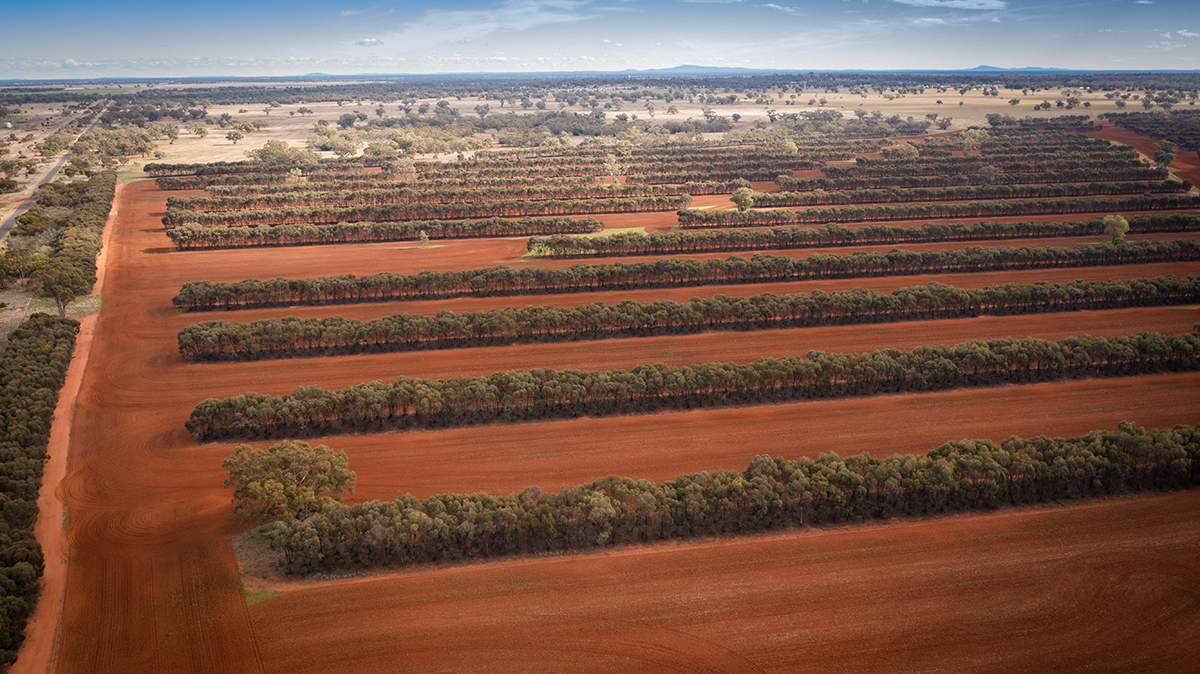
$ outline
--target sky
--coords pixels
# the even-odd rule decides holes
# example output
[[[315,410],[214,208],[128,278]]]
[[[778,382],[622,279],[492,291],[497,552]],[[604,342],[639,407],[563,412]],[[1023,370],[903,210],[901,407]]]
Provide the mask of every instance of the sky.
[[[695,65],[797,70],[878,70],[1048,67],[1087,70],[1200,70],[1200,2],[1188,0],[772,0],[445,0],[439,3],[377,0],[349,2],[207,0],[203,3],[106,1],[10,2],[0,12],[5,27],[0,45],[0,80],[114,77],[271,76],[310,74],[615,71]]]

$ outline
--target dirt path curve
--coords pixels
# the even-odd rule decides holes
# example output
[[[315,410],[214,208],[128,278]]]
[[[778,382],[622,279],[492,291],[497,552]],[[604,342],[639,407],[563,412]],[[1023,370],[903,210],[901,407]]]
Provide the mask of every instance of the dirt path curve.
[[[54,649],[60,626],[67,565],[65,509],[57,488],[67,472],[70,432],[74,417],[74,409],[92,346],[97,316],[93,314],[83,317],[64,384],[55,409],[48,446],[48,460],[44,468],[43,480],[38,499],[39,515],[34,529],[37,540],[41,543],[46,564],[41,582],[42,590],[38,603],[26,629],[26,637],[10,670],[12,674],[37,674],[50,671],[55,655]],[[117,184],[112,207],[103,235],[103,245],[97,259],[97,279],[91,296],[100,296],[103,292],[107,254],[111,241],[114,222],[118,215],[117,205],[123,185]]]

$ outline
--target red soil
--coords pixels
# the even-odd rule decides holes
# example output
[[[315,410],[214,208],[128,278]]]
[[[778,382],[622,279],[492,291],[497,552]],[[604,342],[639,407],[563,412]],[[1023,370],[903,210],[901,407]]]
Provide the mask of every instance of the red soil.
[[[588,555],[527,559],[428,569],[307,587],[249,609],[268,673],[335,671],[374,672],[833,672],[896,671],[999,672],[1085,671],[1174,672],[1194,669],[1194,643],[1200,635],[1200,563],[1200,491],[869,526],[821,529],[758,537],[658,545]]]
[[[960,341],[957,336],[1127,332],[1130,326],[1185,331],[1197,315],[1194,307],[272,362],[186,366],[175,351],[175,333],[197,317],[176,314],[169,303],[182,281],[415,269],[499,264],[496,251],[462,242],[427,251],[402,250],[403,245],[173,253],[159,223],[165,198],[149,181],[131,184],[122,193],[121,214],[113,229],[104,306],[77,403],[69,471],[58,492],[70,510],[68,575],[57,671],[431,671],[678,669],[690,661],[690,671],[794,671],[816,659],[834,668],[858,669],[883,665],[891,652],[906,668],[1009,662],[1028,647],[1047,664],[1073,650],[1094,653],[1130,635],[1095,611],[1081,611],[1080,629],[1059,631],[1062,611],[1074,610],[1080,596],[1111,600],[1109,563],[1143,562],[1142,541],[1157,541],[1163,563],[1144,574],[1122,571],[1141,591],[1122,617],[1156,617],[1162,629],[1147,630],[1138,647],[1120,651],[1134,665],[1150,659],[1165,671],[1183,642],[1173,616],[1195,617],[1194,594],[1179,591],[1177,558],[1195,559],[1195,540],[1151,536],[1193,523],[1161,512],[1181,513],[1195,510],[1192,494],[1115,503],[1115,512],[1071,508],[1060,512],[1080,531],[1079,546],[1054,538],[1054,544],[1010,549],[1003,536],[1026,536],[1038,528],[1018,523],[931,559],[932,552],[976,533],[980,517],[901,526],[892,530],[906,542],[877,546],[883,528],[745,539],[716,545],[671,545],[606,554],[407,572],[386,582],[305,590],[246,611],[230,536],[236,530],[219,461],[230,454],[229,444],[196,446],[182,426],[197,400],[250,390],[283,392],[314,382],[328,387],[401,374],[486,372],[514,367],[609,367],[645,360],[739,360],[818,347],[831,351],[903,342]],[[505,492],[536,483],[548,489],[613,473],[660,480],[696,470],[740,469],[758,452],[796,456],[832,450],[843,453],[927,451],[948,438],[1073,433],[1111,427],[1124,418],[1144,426],[1194,423],[1200,373],[428,432],[344,437],[327,440],[348,453],[359,478],[358,498],[390,498],[397,490]],[[863,602],[863,580],[878,584],[880,564],[898,585],[879,588],[881,602]],[[985,599],[997,607],[999,623],[964,614]],[[1090,270],[1134,276],[1164,273],[1148,266]],[[1063,586],[1034,570],[1049,564],[1070,574]],[[980,566],[975,550],[1002,556],[1010,563]],[[1055,624],[1055,630],[1024,627],[995,645],[990,638],[1020,626]],[[856,566],[862,547],[888,550],[868,557],[872,568]],[[1171,612],[1153,614],[1153,599],[1172,598]],[[1150,509],[1159,515],[1136,515],[1137,503],[1164,504]],[[847,542],[822,549],[816,538],[826,536]],[[942,534],[942,524],[965,521],[961,529]],[[799,621],[794,611],[813,611],[814,622]],[[594,299],[613,302],[626,294],[607,293]],[[1065,278],[1086,277],[1088,270],[1069,270]],[[529,655],[531,637],[544,656]]]
[[[1104,122],[1102,131],[1088,133],[1087,135],[1094,138],[1101,138],[1134,146],[1141,153],[1152,159],[1154,155],[1156,138],[1135,133],[1110,122]],[[1180,180],[1191,180],[1194,185],[1200,185],[1200,157],[1197,152],[1180,150],[1170,166]]]

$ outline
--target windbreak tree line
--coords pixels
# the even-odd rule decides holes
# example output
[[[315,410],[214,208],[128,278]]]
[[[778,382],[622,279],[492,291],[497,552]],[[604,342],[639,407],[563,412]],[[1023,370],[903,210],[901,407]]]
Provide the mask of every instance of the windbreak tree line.
[[[1040,199],[1005,201],[972,201],[953,203],[914,203],[837,207],[817,207],[794,211],[781,209],[763,210],[758,209],[714,211],[691,209],[678,211],[679,227],[690,228],[744,226],[771,226],[791,224],[812,224],[943,218],[993,217],[1138,211],[1192,210],[1200,207],[1200,196],[1189,194],[1173,194],[1162,196],[1144,196],[1116,198]]]
[[[535,256],[563,258],[620,255],[660,255],[709,252],[729,252],[755,250],[964,241],[1047,238],[1104,235],[1106,223],[1098,218],[1085,221],[991,221],[967,224],[927,223],[918,227],[875,225],[848,228],[833,224],[817,227],[790,226],[767,229],[745,229],[656,232],[620,232],[598,237],[584,237],[565,234],[529,237],[526,248]],[[1128,219],[1130,233],[1173,232],[1200,232],[1200,216],[1172,214],[1134,217]]]
[[[965,440],[947,443],[929,453],[880,459],[863,454],[842,458],[836,453],[821,454],[817,460],[756,456],[743,472],[719,471],[686,475],[660,483],[612,476],[554,493],[531,487],[507,496],[444,493],[422,501],[403,492],[390,502],[373,501],[352,506],[334,503],[307,519],[273,523],[262,531],[271,548],[282,553],[282,570],[295,575],[522,554],[558,553],[690,537],[734,535],[820,524],[930,515],[1079,498],[1188,488],[1200,483],[1200,430],[1192,426],[1146,431],[1123,421],[1115,431],[1095,431],[1077,438],[1009,438],[998,444],[989,440]]]
[[[1160,181],[1168,178],[1169,172],[1163,167],[1136,166],[1119,168],[1099,167],[1075,169],[1054,172],[1048,171],[1032,173],[997,173],[993,172],[955,173],[936,175],[892,175],[804,179],[782,174],[773,179],[781,191],[844,190],[897,188],[931,188],[976,185],[1054,184],[1083,182]]]
[[[214,176],[232,174],[280,174],[286,177],[293,167],[289,165],[273,165],[258,161],[218,161],[206,163],[147,163],[143,171],[152,176]],[[318,171],[331,172],[361,172],[365,166],[360,160],[322,159],[317,164]]]
[[[1200,110],[1172,110],[1160,112],[1110,112],[1102,115],[1107,119],[1122,127],[1140,134],[1169,140],[1185,150],[1200,151]]]
[[[301,437],[398,429],[441,428],[487,423],[646,413],[697,407],[777,403],[805,399],[856,396],[1058,380],[1073,377],[1130,376],[1166,371],[1193,371],[1200,368],[1200,336],[1140,333],[1130,336],[1096,338],[1085,335],[1054,341],[1031,338],[965,342],[955,346],[923,346],[907,351],[887,349],[855,354],[808,353],[806,357],[765,358],[746,364],[706,363],[676,367],[658,363],[621,370],[595,371],[536,369],[434,380],[402,376],[389,383],[376,381],[334,391],[306,385],[290,395],[274,396],[250,393],[223,399],[205,398],[193,411],[185,426],[199,442],[230,438]]]
[[[116,180],[114,171],[93,174],[88,180],[43,185],[36,194],[36,206],[17,219],[18,224],[12,234],[15,239],[48,231],[53,232],[48,256],[40,253],[37,245],[13,245],[0,256],[0,288],[11,278],[32,278],[42,295],[53,299],[60,315],[65,315],[66,308],[77,296],[89,292],[96,280],[96,257],[102,245],[102,233],[114,199]]]
[[[753,330],[838,324],[871,323],[1146,306],[1167,306],[1200,302],[1200,278],[1159,277],[1126,281],[1074,281],[1066,283],[1008,284],[977,289],[962,289],[935,283],[882,293],[866,290],[803,293],[778,296],[770,293],[735,299],[723,295],[681,303],[662,299],[649,304],[628,300],[612,305],[597,303],[574,307],[533,306],[458,313],[447,310],[434,315],[400,314],[363,321],[340,317],[267,319],[246,323],[208,321],[188,326],[177,334],[179,352],[188,362],[242,360],[469,347],[500,346],[521,342],[596,340],[622,337],[696,333],[708,330]]]
[[[826,165],[821,167],[825,177],[833,179],[857,177],[904,176],[931,176],[947,174],[978,174],[986,168],[996,170],[999,174],[1057,172],[1095,169],[1098,160],[1086,158],[1049,159],[1044,156],[1035,154],[1027,156],[1005,156],[1003,161],[986,161],[976,156],[954,158],[971,160],[963,162],[946,162],[938,159],[897,161],[870,165]],[[1139,160],[1106,160],[1104,162],[1106,169],[1115,170],[1130,168],[1150,168]]]
[[[339,208],[396,204],[493,202],[519,200],[547,200],[655,197],[728,193],[751,183],[744,181],[729,183],[691,183],[671,185],[617,184],[581,184],[564,186],[538,185],[468,189],[414,189],[408,186],[383,189],[358,189],[339,191],[280,191],[236,197],[168,197],[166,208],[203,212],[309,207],[314,208]],[[1154,183],[1138,183],[1144,188],[1133,192],[1166,191]]]
[[[1192,185],[1190,181],[1163,181],[1064,183],[1049,185],[973,185],[929,188],[921,187],[904,189],[900,188],[794,192],[754,192],[753,203],[761,208],[800,206],[973,200],[992,199],[1037,199],[1078,197],[1104,195],[1150,194],[1170,194],[1190,192]]]
[[[422,191],[505,188],[590,186],[597,185],[597,178],[593,176],[554,178],[529,177],[525,178],[469,179],[424,180],[406,179],[394,174],[393,179],[381,180],[357,179],[351,180],[312,182],[303,181],[292,184],[260,185],[218,185],[189,187],[184,189],[205,189],[210,195],[218,197],[249,196],[260,194],[313,191],[341,191],[357,189],[385,189],[400,187]]]
[[[0,353],[0,451],[0,666],[16,661],[16,653],[23,640],[26,623],[34,608],[40,589],[39,580],[44,571],[43,551],[32,530],[39,512],[37,503],[53,414],[71,357],[79,324],[74,320],[37,313],[27,319],[9,336],[7,345]]]
[[[383,222],[344,222],[327,225],[304,224],[248,227],[205,227],[189,224],[169,229],[165,233],[179,250],[249,247],[288,246],[397,241],[418,241],[423,232],[428,239],[478,238],[541,235],[559,233],[584,234],[604,230],[603,223],[593,218],[543,218],[525,217],[518,220],[491,218],[479,220],[426,220]]]
[[[1104,246],[995,248],[970,247],[960,250],[908,251],[896,249],[885,254],[859,252],[852,255],[815,254],[803,259],[757,253],[749,259],[733,255],[725,260],[709,259],[665,258],[652,262],[604,264],[576,264],[564,269],[498,267],[450,272],[425,271],[408,275],[385,272],[356,278],[353,274],[312,279],[246,280],[234,283],[187,282],[172,302],[178,310],[232,309],[295,304],[338,304],[439,298],[466,295],[485,296],[584,292],[654,287],[672,287],[898,275],[1139,264],[1200,259],[1200,242],[1187,239],[1168,242],[1122,242]]]
[[[308,208],[302,207],[238,211],[202,212],[168,209],[162,219],[164,226],[170,229],[190,224],[200,226],[250,227],[304,224],[324,225],[345,222],[388,222],[421,219],[437,220],[467,218],[485,218],[668,211],[687,208],[691,203],[691,195],[676,196],[592,199],[505,200],[464,203],[430,203],[422,202],[341,208]]]

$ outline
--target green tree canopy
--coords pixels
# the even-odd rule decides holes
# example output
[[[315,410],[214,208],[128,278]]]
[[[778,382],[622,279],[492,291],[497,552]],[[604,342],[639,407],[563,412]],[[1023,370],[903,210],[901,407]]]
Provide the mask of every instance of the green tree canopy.
[[[1129,225],[1126,219],[1119,215],[1109,215],[1101,218],[1104,228],[1104,234],[1110,237],[1113,244],[1119,240],[1123,240],[1125,235],[1129,229]]]
[[[66,306],[79,295],[86,292],[90,289],[90,285],[81,272],[73,266],[64,262],[52,261],[33,272],[32,277],[41,284],[43,296],[53,298],[60,316],[65,316]]]
[[[340,502],[342,494],[353,492],[357,475],[348,469],[348,458],[344,452],[336,452],[323,444],[313,447],[304,442],[285,440],[267,449],[257,449],[245,444],[239,445],[232,456],[221,464],[230,473],[223,485],[234,488],[233,502],[237,511],[245,522],[260,517],[265,519],[287,521],[302,520],[321,510],[326,504]]]
[[[731,200],[737,207],[739,211],[745,211],[753,205],[753,189],[745,187],[739,187],[731,194]]]

